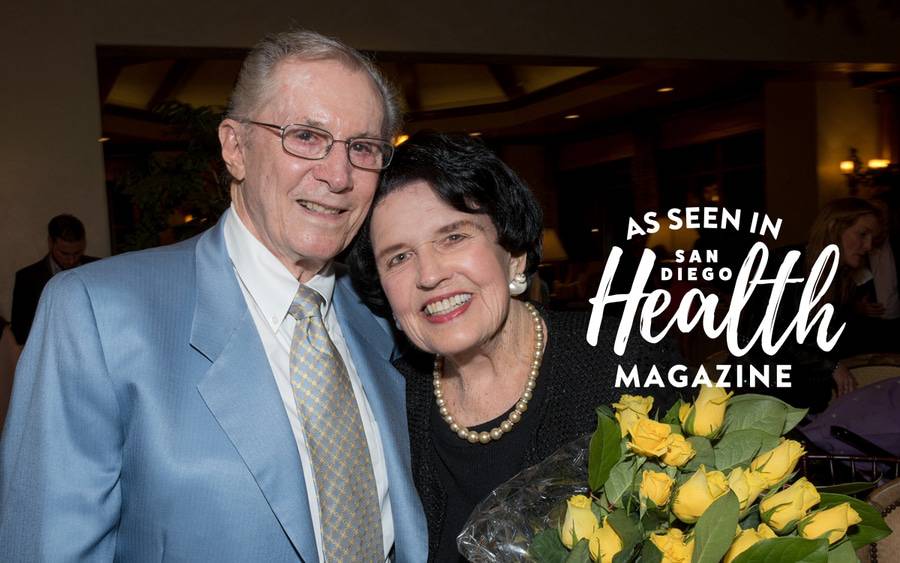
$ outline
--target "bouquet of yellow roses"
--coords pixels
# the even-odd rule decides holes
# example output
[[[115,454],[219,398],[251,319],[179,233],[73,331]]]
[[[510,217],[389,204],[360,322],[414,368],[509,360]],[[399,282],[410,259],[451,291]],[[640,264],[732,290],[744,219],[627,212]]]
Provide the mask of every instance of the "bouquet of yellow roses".
[[[623,562],[700,563],[818,562],[830,563],[859,561],[854,551],[891,533],[874,506],[842,493],[859,491],[859,485],[817,488],[805,478],[794,480],[796,464],[805,452],[801,443],[783,438],[806,414],[775,398],[759,395],[733,396],[721,388],[703,387],[692,404],[679,401],[658,421],[651,418],[653,398],[623,394],[618,402],[597,408],[598,426],[587,447],[572,444],[539,466],[525,471],[480,504],[460,538],[461,552],[473,561]],[[586,457],[588,489],[577,495],[573,485],[581,476],[573,467],[583,465]],[[520,516],[536,510],[545,514]]]

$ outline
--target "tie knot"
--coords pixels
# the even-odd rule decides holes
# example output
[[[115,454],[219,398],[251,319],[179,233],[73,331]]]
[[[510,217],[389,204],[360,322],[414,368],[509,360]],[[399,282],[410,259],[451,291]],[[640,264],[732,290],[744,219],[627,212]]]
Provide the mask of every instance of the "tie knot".
[[[324,300],[316,291],[305,285],[301,284],[298,289],[289,310],[289,314],[297,320],[321,316],[320,308]]]

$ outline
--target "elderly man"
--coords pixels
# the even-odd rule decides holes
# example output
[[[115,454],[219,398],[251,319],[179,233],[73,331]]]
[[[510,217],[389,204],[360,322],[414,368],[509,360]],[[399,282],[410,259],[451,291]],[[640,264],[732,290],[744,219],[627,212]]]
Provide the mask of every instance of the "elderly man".
[[[194,239],[173,246],[117,257],[56,276],[49,284],[17,374],[11,409],[0,449],[0,557],[2,561],[76,560],[171,561],[424,561],[427,556],[424,518],[410,478],[403,381],[388,362],[393,348],[388,328],[369,314],[331,259],[348,245],[368,211],[380,170],[388,165],[393,151],[389,139],[397,125],[397,110],[388,86],[369,62],[349,47],[307,31],[265,38],[246,59],[219,134],[231,182],[232,205],[215,227]]]

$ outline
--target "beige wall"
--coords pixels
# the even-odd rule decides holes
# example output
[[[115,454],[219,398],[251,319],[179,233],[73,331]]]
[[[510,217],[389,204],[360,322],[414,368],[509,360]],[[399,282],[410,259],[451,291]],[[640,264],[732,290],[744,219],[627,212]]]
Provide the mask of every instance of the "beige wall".
[[[4,228],[0,243],[0,314],[8,316],[13,272],[43,255],[46,219],[59,212],[70,211],[86,221],[91,254],[108,255],[109,239],[102,171],[94,48],[95,44],[175,46],[247,47],[263,34],[294,24],[337,35],[359,48],[398,51],[639,58],[780,61],[900,62],[900,42],[896,41],[897,22],[874,10],[875,1],[860,2],[865,33],[857,36],[847,29],[837,13],[831,13],[820,24],[812,15],[801,21],[786,15],[783,2],[743,2],[740,9],[720,0],[618,2],[587,0],[561,4],[537,0],[464,1],[454,5],[445,1],[307,2],[272,0],[261,7],[246,0],[164,0],[44,0],[40,2],[3,2],[0,8],[0,46],[2,53],[0,164],[6,174],[0,186],[0,219]]]
[[[0,137],[0,170],[4,172],[0,187],[0,224],[3,230],[0,241],[0,314],[9,319],[14,271],[35,261],[47,253],[46,224],[52,216],[66,211],[83,219],[88,232],[88,252],[105,257],[109,252],[109,235],[101,147],[97,141],[100,131],[94,45],[85,23],[68,1],[42,2],[41,9],[14,2],[4,3],[0,33],[0,76],[4,77],[0,95],[2,133]]]

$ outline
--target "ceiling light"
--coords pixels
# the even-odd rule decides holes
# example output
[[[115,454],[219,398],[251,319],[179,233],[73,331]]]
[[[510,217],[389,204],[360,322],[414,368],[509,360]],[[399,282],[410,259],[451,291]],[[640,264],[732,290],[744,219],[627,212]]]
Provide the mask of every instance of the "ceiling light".
[[[581,116],[578,114],[569,114],[564,116],[564,119],[570,120],[575,119],[577,119]]]
[[[840,169],[843,174],[849,174],[854,172],[855,167],[855,163],[851,160],[845,160],[840,162]]]
[[[661,87],[657,89],[658,94],[659,93],[666,93],[674,91],[674,87],[665,86],[667,87]]]
[[[98,142],[103,143],[104,143],[110,140],[110,138],[105,136],[103,137],[98,138]]]
[[[598,228],[592,228],[591,231],[593,233],[599,233],[600,231],[600,229]]]
[[[868,162],[868,169],[874,169],[887,168],[890,164],[890,160],[884,159],[870,159]]]
[[[474,131],[467,134],[471,137],[478,137],[482,135],[482,132],[478,131]]]

